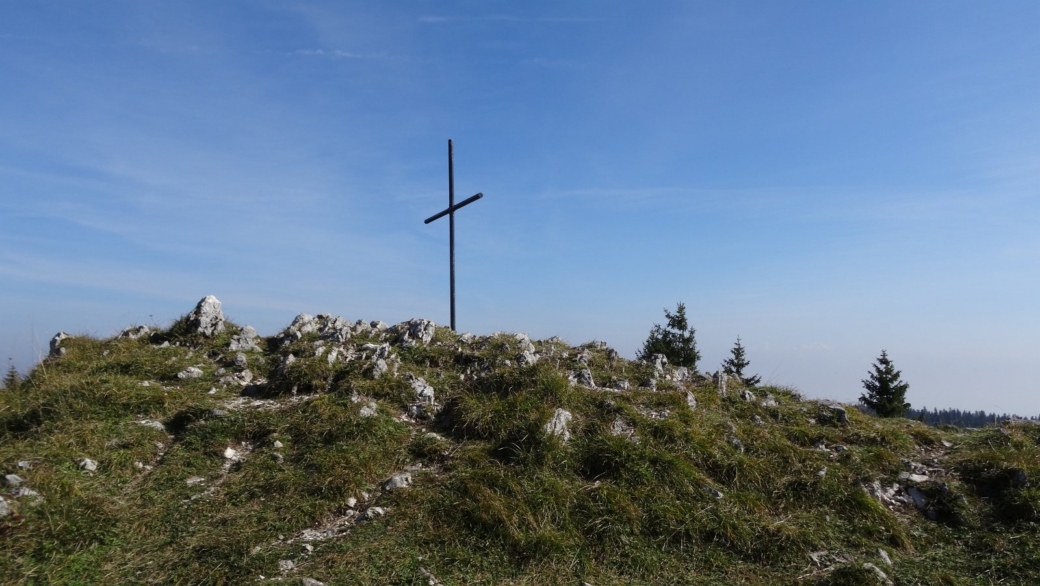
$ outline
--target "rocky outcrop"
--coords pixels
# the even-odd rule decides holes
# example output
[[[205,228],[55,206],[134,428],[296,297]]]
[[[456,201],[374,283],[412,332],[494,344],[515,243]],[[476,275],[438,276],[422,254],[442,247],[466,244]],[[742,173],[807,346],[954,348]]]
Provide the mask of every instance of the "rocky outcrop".
[[[187,316],[187,324],[192,333],[210,337],[214,336],[224,331],[225,327],[225,318],[221,309],[221,303],[214,295],[206,295]]]

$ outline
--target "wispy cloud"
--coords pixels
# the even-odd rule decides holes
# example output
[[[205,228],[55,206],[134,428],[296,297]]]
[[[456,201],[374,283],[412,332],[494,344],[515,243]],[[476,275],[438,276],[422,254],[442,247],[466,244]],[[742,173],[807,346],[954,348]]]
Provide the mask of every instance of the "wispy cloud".
[[[340,49],[332,49],[314,48],[312,49],[298,49],[280,53],[285,56],[294,57],[308,57],[334,59],[359,60],[408,61],[415,60],[410,56],[381,53],[370,53],[366,54],[353,52]],[[272,51],[264,51],[260,53],[275,53]]]
[[[425,15],[418,18],[418,22],[425,24],[445,24],[467,22],[487,22],[551,24],[586,23],[601,21],[601,18],[589,17],[523,17],[504,15],[470,16],[453,16]]]

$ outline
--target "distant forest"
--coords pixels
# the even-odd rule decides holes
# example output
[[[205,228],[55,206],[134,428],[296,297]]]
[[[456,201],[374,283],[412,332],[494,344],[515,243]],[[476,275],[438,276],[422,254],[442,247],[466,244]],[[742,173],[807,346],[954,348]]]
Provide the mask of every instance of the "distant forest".
[[[955,426],[976,428],[994,424],[1011,419],[1026,419],[1034,421],[1040,421],[1040,416],[1023,417],[1015,415],[990,413],[983,411],[962,411],[958,409],[930,409],[924,407],[920,409],[909,409],[906,414],[907,418],[918,420],[930,425],[936,426],[942,424]]]

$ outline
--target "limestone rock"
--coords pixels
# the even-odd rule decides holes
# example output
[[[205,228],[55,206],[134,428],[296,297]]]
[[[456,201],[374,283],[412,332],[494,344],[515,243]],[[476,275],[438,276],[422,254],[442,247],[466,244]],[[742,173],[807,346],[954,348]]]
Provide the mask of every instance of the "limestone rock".
[[[71,337],[71,336],[62,331],[56,334],[50,341],[50,349],[49,353],[50,357],[59,357],[65,355],[65,349],[61,347],[62,341]]]
[[[0,497],[0,519],[10,514],[11,510],[9,505],[7,501],[2,497]]]
[[[210,337],[224,331],[225,327],[225,319],[221,309],[221,303],[214,295],[206,295],[187,316],[188,325],[192,330],[195,333]]]
[[[248,364],[248,359],[246,355],[242,352],[238,352],[235,357],[233,363],[235,368],[239,370],[243,370],[247,368]]]
[[[318,581],[318,580],[307,577],[301,579],[301,586],[326,586],[323,582]]]
[[[695,410],[697,406],[697,402],[695,397],[692,392],[688,391],[685,394],[686,403],[691,410]]]
[[[92,472],[96,471],[98,466],[97,462],[89,458],[84,458],[80,460],[79,465],[80,468],[88,472]]]
[[[376,401],[369,401],[360,408],[359,415],[362,417],[370,417],[375,415],[378,407]]]
[[[691,379],[691,375],[690,370],[685,367],[677,367],[673,374],[673,379],[677,382],[685,382]]]
[[[178,379],[195,379],[199,378],[203,376],[203,371],[197,367],[191,366],[178,373],[177,376]]]
[[[776,407],[778,403],[775,398],[772,394],[767,394],[766,397],[759,403],[764,407]]]
[[[538,360],[537,355],[533,351],[529,350],[525,350],[516,357],[516,361],[519,366],[527,366],[536,364]]]
[[[361,521],[366,521],[381,517],[386,514],[386,508],[374,506],[367,509],[359,515],[358,520]]]
[[[260,339],[255,329],[251,326],[245,326],[242,330],[231,338],[229,350],[234,352],[257,351],[261,350],[259,343]]]
[[[571,384],[577,384],[589,388],[595,388],[595,384],[592,377],[591,371],[588,368],[584,368],[573,372],[569,376],[569,380]]]
[[[394,475],[382,483],[382,490],[388,492],[409,487],[412,483],[412,478],[410,474],[406,473],[402,473]]]
[[[24,482],[24,478],[18,475],[14,474],[9,474],[5,476],[5,482],[7,486],[12,487],[18,487]]]
[[[664,374],[665,368],[668,362],[666,357],[662,354],[654,354],[651,358],[651,362],[653,366],[655,375],[659,376]]]
[[[151,330],[146,326],[142,325],[140,326],[133,326],[126,328],[119,333],[117,337],[119,338],[132,339],[136,340],[149,334]]]
[[[866,570],[873,572],[876,578],[879,583],[885,586],[891,586],[894,584],[883,571],[875,565],[868,562],[869,563],[864,563],[862,567]]]
[[[655,378],[649,378],[643,382],[640,386],[640,388],[644,388],[648,389],[652,391],[657,391],[657,382]]]
[[[434,388],[423,379],[414,375],[409,374],[407,379],[416,395],[417,400],[425,404],[430,405],[434,404]]]
[[[388,372],[389,368],[386,362],[382,359],[376,359],[369,370],[369,376],[373,379],[378,379]]]
[[[545,425],[544,430],[547,434],[559,437],[564,441],[568,441],[570,437],[570,433],[568,429],[568,424],[573,418],[571,413],[561,408],[557,408],[549,422]]]
[[[574,357],[579,365],[587,365],[589,360],[591,359],[591,354],[587,350],[583,350],[583,351],[579,353]]]
[[[166,430],[164,424],[161,422],[153,420],[141,420],[134,423],[148,427],[149,427],[158,431],[165,432]]]
[[[411,347],[417,345],[421,345],[425,346],[431,342],[435,333],[435,325],[433,321],[422,319],[414,319],[398,324],[392,328],[397,333],[397,342],[406,347]]]
[[[744,389],[746,390],[742,390],[741,395],[742,399],[747,402],[754,402],[755,398],[754,394],[749,390]]]
[[[630,390],[631,386],[628,380],[624,379],[620,379],[614,383],[614,389],[621,391],[625,391]]]
[[[620,417],[617,417],[611,426],[610,431],[612,435],[629,439],[635,439],[635,428]]]

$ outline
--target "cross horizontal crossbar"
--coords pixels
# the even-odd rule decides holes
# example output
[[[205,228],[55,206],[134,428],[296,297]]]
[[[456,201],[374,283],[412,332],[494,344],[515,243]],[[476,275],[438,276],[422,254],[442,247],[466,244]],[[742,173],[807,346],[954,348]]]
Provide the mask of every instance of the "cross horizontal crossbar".
[[[473,196],[438,213],[428,218],[424,222],[424,224],[428,224],[473,202],[482,198],[484,194],[478,193]]]

